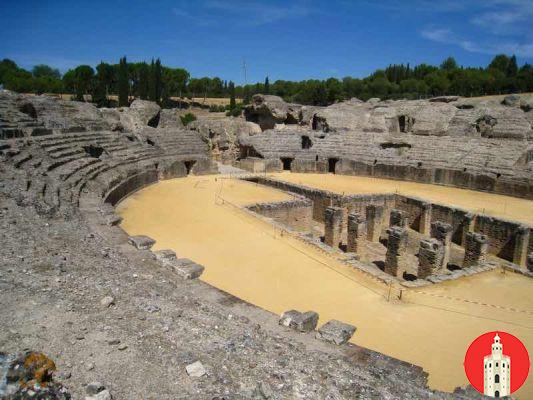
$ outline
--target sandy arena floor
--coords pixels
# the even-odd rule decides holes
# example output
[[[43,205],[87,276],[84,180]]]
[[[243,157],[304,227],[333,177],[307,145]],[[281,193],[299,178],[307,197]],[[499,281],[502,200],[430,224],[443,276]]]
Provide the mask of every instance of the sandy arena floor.
[[[421,366],[430,373],[429,384],[432,388],[451,391],[455,387],[467,383],[462,366],[464,355],[470,342],[485,331],[503,330],[520,338],[528,348],[533,349],[533,280],[513,273],[490,272],[422,289],[424,293],[414,291],[404,292],[403,301],[386,301],[387,287],[319,252],[313,247],[286,235],[281,237],[274,227],[229,204],[239,205],[287,199],[287,194],[250,183],[205,176],[164,181],[133,194],[118,206],[118,213],[124,217],[122,227],[130,234],[145,234],[157,240],[154,249],[172,248],[181,257],[190,258],[206,266],[202,280],[258,306],[278,314],[288,309],[313,310],[320,314],[320,324],[334,318],[354,324],[358,329],[351,341],[355,343]],[[442,187],[392,181],[369,179],[370,187],[358,184],[352,177],[330,176],[333,182],[329,188],[350,193],[360,189],[374,192],[376,188],[390,192],[398,189],[442,203],[447,199],[462,207],[483,207],[483,202],[468,203],[476,199],[500,198],[510,206],[505,211],[509,218],[528,215],[528,202],[517,199]],[[319,187],[326,186],[323,175],[281,174],[283,179]],[[516,395],[522,399],[533,398],[533,381],[531,377]],[[497,305],[504,308],[497,308],[439,297],[446,296]],[[215,194],[221,195],[227,202],[215,202]],[[515,203],[524,211],[514,213]],[[494,201],[487,203],[498,212]],[[418,186],[423,188],[422,193],[415,192]],[[458,192],[467,192],[459,199]]]
[[[404,195],[422,198],[432,202],[456,207],[501,218],[522,222],[533,225],[533,201],[529,200],[482,192],[443,186],[393,180],[328,174],[309,174],[285,172],[276,174],[269,174],[268,176],[276,179],[343,194],[354,194],[399,193]]]

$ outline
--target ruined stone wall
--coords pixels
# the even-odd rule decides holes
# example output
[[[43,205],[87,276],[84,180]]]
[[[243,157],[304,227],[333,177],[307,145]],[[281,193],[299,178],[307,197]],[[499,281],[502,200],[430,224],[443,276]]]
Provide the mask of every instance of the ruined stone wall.
[[[476,215],[465,210],[439,204],[429,203],[420,199],[394,194],[364,195],[353,195],[345,196],[327,191],[309,188],[304,186],[283,182],[268,178],[252,178],[256,182],[301,195],[311,200],[313,209],[312,218],[317,221],[323,223],[326,208],[331,206],[343,208],[343,232],[347,232],[348,214],[355,213],[365,216],[369,205],[383,207],[382,223],[387,223],[392,209],[398,209],[407,216],[409,227],[425,235],[430,236],[430,225],[438,221],[451,225],[452,242],[465,247],[465,235],[469,232],[481,233],[487,237],[489,253],[512,262],[521,254],[533,252],[533,236],[531,227],[522,227],[518,223],[481,215]],[[525,229],[530,232],[519,241],[516,238],[517,234]],[[525,248],[520,251],[516,250],[520,241]]]
[[[443,185],[496,193],[517,197],[533,199],[533,185],[528,178],[514,177],[498,177],[496,173],[492,176],[484,174],[451,169],[437,168],[420,168],[403,165],[398,165],[382,164],[378,162],[375,164],[367,164],[363,162],[346,159],[341,159],[337,164],[336,173],[347,175],[366,176],[380,178],[400,180]]]
[[[303,232],[309,232],[311,229],[312,219],[312,202],[307,199],[303,198],[294,200],[269,203],[260,203],[252,205],[247,208],[254,212],[274,220],[295,230]]]
[[[414,230],[419,231],[421,226],[420,222],[424,212],[425,206],[428,203],[419,199],[413,198],[397,195],[395,198],[395,209],[403,211],[406,215],[409,227]]]
[[[437,204],[432,205],[431,221],[441,221],[450,224],[452,227],[452,242],[453,242],[461,246],[462,242],[463,230],[465,226],[465,217],[468,212],[464,210],[453,208],[446,206]]]
[[[476,216],[475,228],[474,226],[475,231],[484,235],[488,238],[489,247],[488,248],[489,253],[496,255],[501,258],[512,261],[515,244],[515,233],[517,232],[520,225],[513,222],[497,219],[481,215]]]
[[[148,170],[132,176],[123,181],[109,191],[105,197],[105,202],[114,205],[118,203],[121,199],[132,193],[150,184],[156,183],[158,180],[158,171],[154,169],[155,170]]]

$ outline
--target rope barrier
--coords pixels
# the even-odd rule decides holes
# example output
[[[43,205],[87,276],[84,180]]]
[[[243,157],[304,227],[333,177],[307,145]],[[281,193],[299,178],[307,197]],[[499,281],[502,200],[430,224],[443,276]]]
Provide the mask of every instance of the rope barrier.
[[[523,313],[533,315],[533,311],[526,310],[522,310],[511,307],[507,307],[493,304],[480,302],[478,301],[472,300],[456,297],[448,296],[434,293],[430,293],[423,291],[412,290],[411,293],[421,294],[434,297],[443,298],[454,301],[461,302],[478,305],[488,307],[509,311],[514,312]]]
[[[328,268],[334,272],[344,277],[374,293],[385,298],[387,298],[383,294],[367,286],[347,275],[336,269],[332,266],[317,258],[303,251],[290,243],[286,241],[281,241],[283,243],[316,262]],[[224,204],[228,204],[235,208],[235,209],[239,211],[243,211],[242,207],[239,206],[227,200],[223,199]],[[277,240],[277,236],[271,234],[263,229],[261,230],[273,238]],[[328,255],[327,251],[320,249],[323,254]],[[280,232],[283,232],[290,233],[287,231],[280,228]],[[251,221],[245,220],[248,224],[252,225]],[[297,236],[291,235],[292,238],[297,238]],[[280,236],[284,236],[281,233]],[[276,228],[274,226],[274,231]]]

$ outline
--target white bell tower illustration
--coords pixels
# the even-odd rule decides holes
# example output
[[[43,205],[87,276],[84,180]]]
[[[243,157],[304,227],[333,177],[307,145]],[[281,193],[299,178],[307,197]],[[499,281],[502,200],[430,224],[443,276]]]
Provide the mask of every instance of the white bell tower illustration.
[[[502,351],[503,347],[499,335],[495,335],[491,350],[491,354],[484,357],[484,395],[491,396],[497,398],[507,396],[511,393],[510,381],[511,361],[509,356],[504,355]]]

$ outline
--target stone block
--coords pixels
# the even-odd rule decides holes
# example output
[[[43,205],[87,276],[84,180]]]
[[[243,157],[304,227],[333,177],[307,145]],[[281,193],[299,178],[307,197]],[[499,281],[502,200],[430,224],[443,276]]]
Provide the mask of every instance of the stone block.
[[[193,264],[195,264],[195,262],[187,258],[177,258],[174,264],[180,266],[185,266]]]
[[[176,254],[173,250],[165,249],[166,250],[162,250],[154,251],[153,254],[155,259],[159,262],[163,264],[165,264],[176,260]]]
[[[408,227],[408,219],[407,214],[403,211],[395,209],[392,209],[390,215],[389,226],[391,227],[395,226],[402,227]]]
[[[123,218],[120,216],[114,213],[111,213],[104,216],[104,218],[105,224],[109,226],[114,226],[118,225],[122,222]]]
[[[279,325],[286,326],[294,330],[299,332],[306,333],[312,331],[316,328],[318,321],[319,317],[318,313],[313,311],[309,311],[302,313],[298,311],[294,310],[290,310],[283,313],[279,321]]]
[[[205,268],[201,265],[194,263],[190,264],[184,265],[173,265],[174,270],[181,278],[186,279],[195,279],[199,278],[202,274]]]
[[[141,235],[137,235],[139,236],[131,236],[129,237],[128,242],[136,248],[140,250],[147,250],[151,248],[155,243],[155,240],[147,236]]]
[[[333,343],[337,345],[341,345],[347,342],[352,337],[356,330],[355,326],[348,324],[342,322],[337,320],[331,320],[319,328],[316,334],[316,338],[327,342]]]

